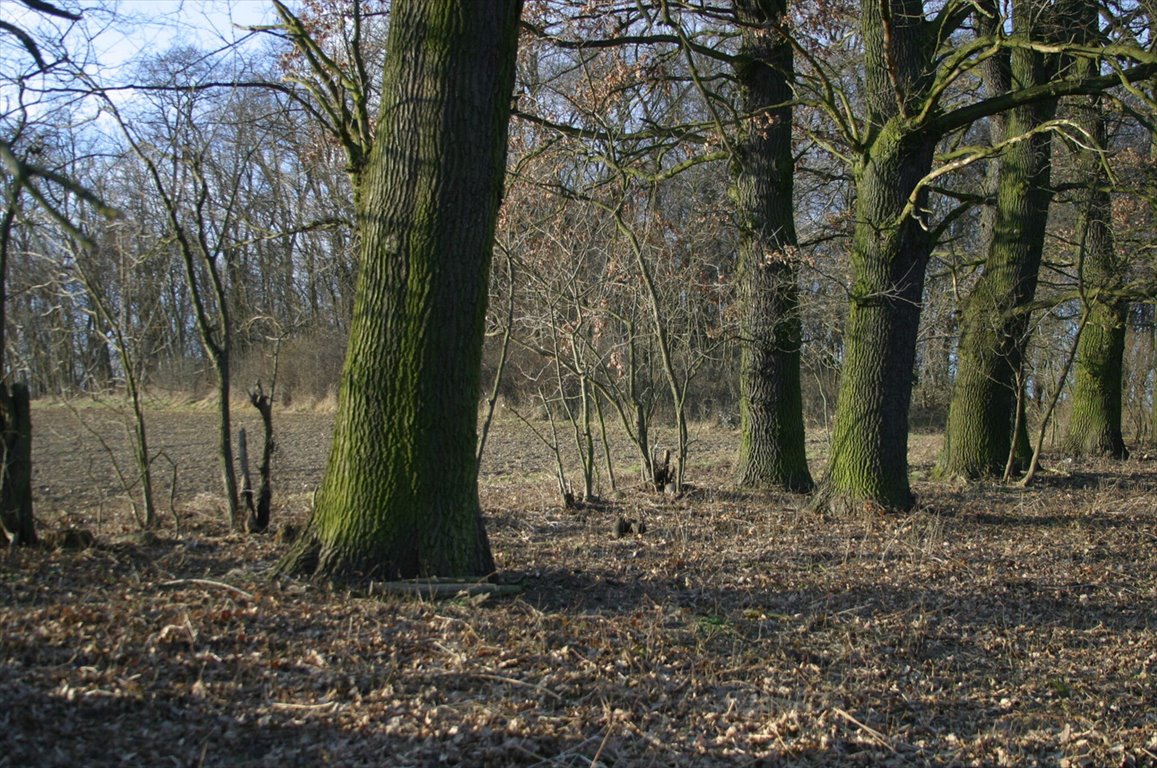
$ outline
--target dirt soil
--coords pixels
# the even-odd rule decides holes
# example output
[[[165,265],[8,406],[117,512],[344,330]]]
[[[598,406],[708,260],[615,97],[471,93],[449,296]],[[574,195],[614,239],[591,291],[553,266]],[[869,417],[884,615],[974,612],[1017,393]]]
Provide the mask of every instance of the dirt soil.
[[[303,520],[327,454],[331,414],[276,413],[274,533],[247,537],[226,530],[213,449],[215,422],[212,410],[170,409],[150,415],[164,525],[154,534],[137,533],[111,454],[124,466],[123,427],[108,409],[33,406],[37,515],[44,533],[76,525],[97,535],[91,548],[0,551],[0,766],[693,766],[977,765],[1114,766],[1157,765],[1157,460],[1142,455],[1123,464],[1071,463],[1057,457],[1029,490],[992,484],[950,488],[925,481],[939,438],[915,436],[912,458],[920,504],[910,515],[810,513],[802,497],[735,490],[729,481],[737,434],[724,428],[698,426],[687,476],[693,488],[677,499],[641,489],[625,446],[615,445],[619,491],[603,480],[603,500],[572,511],[560,505],[551,454],[516,420],[499,423],[484,462],[482,495],[495,556],[503,577],[523,586],[516,596],[425,601],[270,578],[283,548],[275,529]],[[618,518],[645,523],[645,532],[615,536]],[[254,445],[260,433],[255,411],[239,409]]]

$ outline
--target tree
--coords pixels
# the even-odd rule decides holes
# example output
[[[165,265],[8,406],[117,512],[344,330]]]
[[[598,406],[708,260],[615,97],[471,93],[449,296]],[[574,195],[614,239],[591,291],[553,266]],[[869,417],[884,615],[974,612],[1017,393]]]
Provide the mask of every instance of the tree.
[[[831,459],[821,500],[863,503],[885,509],[908,509],[914,502],[907,474],[907,432],[915,345],[926,267],[934,239],[933,223],[927,220],[930,183],[954,170],[992,156],[993,148],[967,146],[948,149],[934,170],[936,142],[987,117],[1073,95],[1099,93],[1123,82],[1134,82],[1154,74],[1154,58],[1136,46],[1122,45],[1110,49],[1070,46],[1065,49],[1101,62],[1113,56],[1111,74],[1017,81],[1010,91],[955,105],[948,99],[953,86],[1003,47],[1029,52],[1041,46],[1022,35],[1006,37],[1001,22],[992,26],[993,31],[957,45],[942,55],[942,46],[971,14],[995,14],[995,8],[949,3],[928,19],[924,3],[913,0],[864,1],[861,18],[864,53],[866,116],[861,127],[849,116],[845,120],[854,152],[855,232],[851,255],[853,278]],[[1027,144],[1040,130],[1010,134],[1002,145]],[[1126,69],[1121,60],[1142,62]]]
[[[686,413],[710,384],[692,384],[692,373],[706,371],[699,382],[715,381],[709,402],[727,418],[739,390],[742,433],[738,479],[743,484],[809,489],[812,481],[806,465],[800,385],[801,328],[797,285],[800,258],[793,214],[793,55],[785,2],[746,0],[715,8],[685,3],[646,3],[601,7],[598,15],[578,4],[554,3],[536,9],[528,24],[549,53],[530,67],[532,83],[549,82],[544,94],[531,93],[536,114],[521,114],[533,125],[548,125],[590,165],[577,178],[586,183],[580,197],[587,201],[621,177],[623,194],[608,206],[630,249],[648,307],[646,321],[627,332],[632,339],[649,329],[668,394],[658,393],[674,415],[676,460],[675,485],[679,486],[687,445]],[[648,475],[653,475],[648,433],[637,396],[622,404],[636,415],[625,426],[643,453]],[[695,292],[711,297],[702,316],[718,325],[704,332],[682,320]],[[662,278],[669,254],[685,264],[671,292]],[[673,225],[659,239],[649,233],[654,213],[671,216]],[[701,179],[718,179],[729,161],[731,185],[712,201],[717,185]],[[739,332],[721,334],[731,316],[739,317]],[[742,349],[739,377],[727,353]],[[631,201],[647,197],[655,206],[633,206]],[[623,390],[636,390],[633,370]],[[698,291],[687,291],[687,277]]]
[[[592,401],[597,417],[604,403],[614,409],[638,452],[645,480],[661,488],[681,489],[690,439],[688,424],[691,403],[703,371],[717,362],[724,340],[720,333],[732,236],[719,226],[728,216],[718,214],[726,189],[717,183],[726,153],[705,147],[708,133],[718,140],[731,131],[732,121],[717,118],[735,110],[706,104],[718,96],[702,83],[729,79],[719,63],[731,57],[708,43],[726,38],[696,10],[680,4],[601,5],[595,15],[575,2],[537,5],[524,23],[533,33],[522,53],[523,91],[513,149],[512,203],[523,193],[527,202],[516,212],[531,230],[554,234],[528,244],[532,253],[520,257],[524,273],[563,288],[535,292],[530,312],[585,345],[579,360],[564,340],[567,354],[560,359],[539,331],[515,337],[528,351],[562,365],[571,389],[596,389],[601,397]],[[656,458],[656,416],[660,405],[672,428],[670,459]],[[544,193],[558,196],[561,205],[547,210],[539,202]],[[571,254],[582,259],[572,269],[581,291],[570,290]],[[559,309],[572,316],[560,326],[553,320]],[[725,403],[710,399],[725,412],[734,399],[728,392]],[[587,439],[583,463],[589,467],[592,453]],[[572,319],[591,321],[569,328]]]
[[[8,20],[0,19],[0,53],[5,54],[4,89],[15,95],[13,110],[0,115],[0,177],[4,188],[3,212],[0,216],[0,535],[5,541],[27,545],[37,543],[31,487],[31,440],[30,391],[24,382],[9,383],[5,358],[8,263],[14,226],[25,194],[70,234],[82,236],[44,189],[49,187],[77,197],[103,212],[109,212],[96,197],[70,179],[35,161],[35,146],[23,144],[32,114],[44,104],[30,105],[25,101],[30,81],[46,77],[69,58],[62,50],[54,50],[51,57],[45,58],[43,41]],[[70,23],[79,22],[80,16],[43,0],[20,0],[26,8],[48,19]],[[13,43],[31,62],[19,61],[7,45]],[[60,39],[51,41],[54,49],[64,48]]]
[[[197,82],[206,75],[197,71],[202,56],[195,49],[175,48],[150,63],[156,77],[167,81],[153,92],[162,97],[154,107],[155,119],[142,118],[134,127],[106,94],[106,111],[114,117],[129,145],[143,165],[164,218],[166,233],[181,264],[198,337],[216,378],[218,415],[217,446],[229,522],[238,530],[244,529],[245,517],[240,502],[233,448],[231,399],[233,354],[237,330],[235,297],[231,295],[230,267],[235,258],[234,229],[239,213],[238,191],[246,154],[254,148],[233,145],[229,154],[212,139],[216,121],[210,119]],[[155,120],[156,127],[149,131],[142,128]],[[226,121],[232,110],[223,110]],[[227,155],[222,161],[218,165],[218,155]]]
[[[908,410],[923,281],[933,239],[917,215],[926,208],[928,192],[922,181],[931,169],[939,131],[920,116],[937,80],[932,60],[939,42],[952,30],[957,10],[950,3],[937,18],[926,20],[922,3],[911,0],[865,0],[862,4],[866,114],[854,167],[856,191],[855,226],[851,256],[853,276],[831,456],[822,500],[843,504],[844,500],[861,500],[888,508],[909,508],[913,502],[907,475]]]
[[[784,29],[787,0],[736,0],[735,8],[743,43],[733,65],[748,118],[733,161],[733,194],[739,226],[738,275],[740,302],[740,444],[737,475],[741,485],[781,487],[796,491],[809,491],[813,485],[806,460],[800,375],[801,326],[798,311],[798,252],[793,205],[794,157],[792,143],[793,46]]]
[[[1052,140],[1057,100],[1047,99],[1016,107],[990,119],[994,147],[1004,147],[998,163],[994,208],[988,231],[988,249],[982,275],[965,303],[957,369],[939,472],[966,477],[1001,474],[1012,450],[1020,463],[1027,459],[1027,434],[1016,410],[1022,407],[1022,360],[1030,326],[1026,307],[1034,299],[1044,246],[1046,227],[1053,193],[1050,183]],[[1030,45],[1006,50],[989,62],[987,82],[990,95],[1006,93],[1015,85],[1019,88],[1045,84],[1059,76],[1063,58],[1055,53],[1042,53]],[[1059,44],[1071,42],[1071,10],[1058,2],[1022,2],[1014,24],[1014,33],[1034,42]]]
[[[1105,156],[1108,147],[1106,121],[1100,97],[1095,95],[1076,99],[1074,119],[1082,130],[1084,142],[1074,142],[1078,188],[1075,197],[1078,218],[1077,239],[1079,273],[1077,277],[1083,303],[1087,303],[1088,317],[1077,343],[1075,375],[1070,416],[1065,436],[1065,446],[1073,454],[1101,456],[1123,459],[1128,457],[1122,433],[1123,366],[1128,307],[1128,303],[1118,295],[1124,281],[1126,260],[1117,252],[1112,227],[1112,204]],[[1095,12],[1089,21],[1096,22]]]
[[[0,533],[5,543],[34,544],[37,540],[33,510],[31,487],[31,427],[29,390],[25,383],[8,384],[6,379],[0,389],[0,441],[2,445],[2,461],[0,465]],[[13,226],[18,210],[20,194],[18,188],[6,184],[5,207],[0,224],[0,375],[4,374],[5,325],[6,319],[3,309],[6,303],[7,266]]]
[[[330,458],[305,534],[282,564],[283,570],[332,578],[446,576],[485,576],[494,566],[478,502],[476,449],[477,410],[490,255],[502,185],[521,2],[461,4],[452,0],[401,0],[393,5],[377,131],[355,198],[360,255],[360,270]]]

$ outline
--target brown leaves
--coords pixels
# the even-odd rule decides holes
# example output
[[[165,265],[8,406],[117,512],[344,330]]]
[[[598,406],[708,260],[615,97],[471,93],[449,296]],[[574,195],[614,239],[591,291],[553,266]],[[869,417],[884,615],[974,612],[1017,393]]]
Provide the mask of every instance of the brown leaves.
[[[1100,484],[1047,476],[1040,489],[918,487],[923,510],[907,516],[856,515],[826,520],[806,513],[799,498],[731,490],[728,484],[733,435],[725,430],[700,429],[698,486],[677,500],[628,489],[604,506],[571,511],[554,506],[548,463],[515,425],[499,422],[486,463],[483,497],[496,556],[505,569],[526,575],[522,596],[422,602],[267,580],[280,549],[274,538],[229,535],[211,505],[182,510],[187,533],[121,539],[106,524],[87,551],[7,551],[0,569],[0,721],[0,751],[13,765],[213,764],[286,766],[330,762],[346,765],[534,765],[733,764],[757,761],[817,765],[1005,764],[1140,765],[1154,761],[1154,620],[1157,591],[1152,495],[1157,485],[1153,464],[1099,467]],[[646,513],[647,534],[614,539],[606,534],[617,518]],[[73,522],[91,527],[98,520],[72,508]],[[284,444],[294,444],[292,417],[286,417]]]

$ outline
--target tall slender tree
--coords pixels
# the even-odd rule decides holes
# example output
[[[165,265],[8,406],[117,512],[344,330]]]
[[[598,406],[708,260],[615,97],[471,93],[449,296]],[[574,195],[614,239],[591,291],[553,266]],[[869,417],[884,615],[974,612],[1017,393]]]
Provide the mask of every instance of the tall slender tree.
[[[1129,455],[1122,434],[1123,369],[1128,303],[1119,293],[1125,278],[1126,260],[1117,252],[1112,227],[1112,201],[1106,168],[1108,147],[1106,117],[1101,97],[1096,95],[1075,98],[1071,105],[1074,121],[1081,129],[1081,141],[1074,143],[1077,190],[1074,199],[1078,220],[1078,280],[1083,302],[1087,302],[1088,317],[1078,342],[1070,418],[1065,435],[1066,448],[1074,454],[1107,456],[1121,460]],[[1088,3],[1080,28],[1090,43],[1097,35],[1098,16],[1094,4]],[[1093,66],[1091,62],[1081,61],[1076,65],[1087,71]]]
[[[0,541],[30,545],[37,541],[33,512],[31,450],[32,435],[29,386],[23,382],[9,382],[6,360],[7,288],[9,258],[15,226],[26,197],[71,235],[84,238],[47,188],[79,199],[105,213],[110,212],[97,197],[71,179],[37,162],[34,150],[25,143],[34,114],[51,115],[50,104],[29,105],[26,101],[30,81],[51,77],[58,68],[69,69],[69,57],[61,38],[45,41],[38,32],[27,30],[7,19],[0,19],[0,37],[24,53],[19,61],[15,54],[5,61],[3,80],[6,110],[0,114],[0,186],[3,190],[3,211],[0,215]],[[81,16],[44,0],[19,0],[27,13],[44,21],[80,22]]]
[[[813,484],[806,459],[800,376],[801,330],[798,291],[798,255],[793,196],[794,160],[792,145],[792,110],[794,67],[792,44],[784,28],[787,0],[735,0],[735,10],[743,44],[733,64],[747,116],[732,164],[733,194],[739,226],[738,279],[741,304],[740,417],[741,434],[737,478],[741,485],[782,487],[794,491],[809,491]]]
[[[1005,147],[998,161],[994,209],[989,219],[988,248],[982,274],[964,306],[957,375],[950,404],[940,471],[945,474],[969,477],[1001,474],[1012,450],[1022,459],[1027,458],[1027,433],[1017,428],[1025,422],[1016,415],[1022,401],[1021,365],[1030,325],[1025,307],[1034,299],[1043,251],[1050,204],[1053,196],[1050,180],[1053,129],[1049,125],[1056,115],[1057,99],[1045,99],[1016,107],[992,118],[993,145]],[[1021,0],[1014,22],[1014,33],[1027,42],[1037,42],[1005,50],[988,61],[987,86],[991,95],[1007,93],[1012,89],[1043,85],[1059,77],[1063,60],[1059,54],[1038,49],[1044,45],[1071,42],[1072,4],[1050,0]],[[1013,445],[1019,431],[1023,445]]]
[[[27,385],[19,382],[10,384],[7,380],[5,354],[6,340],[5,336],[6,318],[5,314],[8,261],[12,232],[19,206],[20,191],[18,186],[6,184],[5,204],[0,223],[0,450],[0,543],[34,544],[37,539],[33,514],[33,502],[31,490],[31,440],[30,395]]]
[[[495,567],[482,520],[477,488],[476,436],[481,357],[491,247],[502,186],[521,2],[460,3],[455,0],[400,0],[393,4],[377,133],[355,198],[361,264],[330,459],[305,534],[283,563],[284,570],[333,578],[445,576],[484,576]]]

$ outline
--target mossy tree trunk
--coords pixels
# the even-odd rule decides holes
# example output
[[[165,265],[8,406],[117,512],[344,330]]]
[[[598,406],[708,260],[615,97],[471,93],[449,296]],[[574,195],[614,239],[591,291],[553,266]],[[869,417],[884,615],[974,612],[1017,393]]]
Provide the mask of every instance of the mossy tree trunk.
[[[1122,388],[1126,306],[1123,302],[1094,298],[1089,309],[1090,315],[1078,344],[1075,379],[1070,419],[1067,429],[1065,443],[1068,450],[1077,455],[1102,456],[1118,459],[1128,458],[1129,453],[1124,442],[1121,425],[1122,413]]]
[[[845,350],[825,493],[832,501],[865,503],[878,508],[903,510],[915,503],[909,486],[907,456],[909,410],[923,285],[931,244],[927,231],[910,216],[898,222],[909,196],[930,167],[934,142],[923,134],[907,135],[892,125],[875,142],[870,155],[856,165],[857,223],[854,236],[852,258],[854,279],[845,334]]]
[[[357,207],[361,263],[330,458],[305,535],[281,567],[285,570],[333,578],[399,578],[429,576],[485,576],[494,566],[479,505],[475,454],[482,345],[492,241],[502,187],[520,8],[520,2],[459,3],[455,0],[400,0],[393,4],[377,136],[361,181]]]
[[[914,120],[932,79],[936,28],[925,21],[922,4],[913,0],[864,0],[861,19],[868,113],[862,146],[854,168],[856,221],[851,254],[853,277],[831,457],[820,500],[834,505],[864,504],[887,509],[908,509],[914,504],[907,471],[908,419],[921,300],[932,239],[915,216],[925,209],[926,194],[919,183],[930,172],[937,135]]]
[[[1003,115],[993,138],[1007,144],[998,162],[995,202],[983,272],[963,308],[957,375],[952,392],[939,471],[942,475],[966,477],[1000,476],[1007,463],[1017,422],[1018,392],[1022,384],[1021,371],[1030,318],[1024,310],[1035,295],[1052,192],[1050,185],[1052,132],[1040,128],[1055,116],[1057,100],[1049,99],[1012,109]],[[1049,82],[1057,73],[1058,55],[1039,53],[1027,47],[1015,47],[1007,59],[1008,72],[1000,77],[1000,88],[1029,88]],[[1028,449],[1027,432],[1018,429],[1017,463]],[[1043,31],[1056,40],[1054,29],[1033,28],[1016,30],[1041,40]],[[1040,26],[1047,27],[1040,13],[1025,13],[1017,16]]]
[[[1078,216],[1080,280],[1082,293],[1088,303],[1088,318],[1078,341],[1071,413],[1064,440],[1067,450],[1078,455],[1106,456],[1120,460],[1129,457],[1122,434],[1123,367],[1128,305],[1112,293],[1121,288],[1125,278],[1126,263],[1117,252],[1112,231],[1111,212],[1112,204],[1104,162],[1107,140],[1105,116],[1098,96],[1076,98],[1073,103],[1074,119],[1092,141],[1091,148],[1082,143],[1075,148],[1077,179],[1085,184],[1077,193],[1074,200]],[[1095,34],[1096,12],[1092,7],[1086,28]],[[1080,62],[1080,66],[1091,71],[1091,64]]]
[[[809,491],[813,484],[806,458],[800,375],[801,324],[798,311],[798,257],[793,202],[792,107],[793,56],[791,43],[782,30],[787,0],[736,0],[735,9],[742,28],[743,43],[735,68],[747,115],[745,129],[733,166],[733,196],[740,225],[738,271],[741,302],[740,426],[741,432],[737,479],[741,485],[783,488],[794,491]]]
[[[1150,307],[1150,317],[1154,318],[1150,330],[1149,340],[1151,353],[1150,366],[1153,377],[1153,385],[1150,395],[1149,434],[1149,443],[1157,447],[1157,305]],[[1151,178],[1146,187],[1150,215],[1157,221],[1157,181]],[[1149,162],[1157,166],[1157,128],[1150,124],[1149,129]],[[1157,98],[1157,77],[1152,77],[1145,85],[1150,100]],[[1157,33],[1157,13],[1149,13],[1149,36],[1151,40]],[[1153,4],[1150,0],[1147,7],[1154,8]]]

